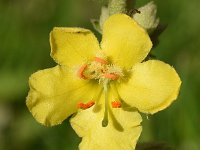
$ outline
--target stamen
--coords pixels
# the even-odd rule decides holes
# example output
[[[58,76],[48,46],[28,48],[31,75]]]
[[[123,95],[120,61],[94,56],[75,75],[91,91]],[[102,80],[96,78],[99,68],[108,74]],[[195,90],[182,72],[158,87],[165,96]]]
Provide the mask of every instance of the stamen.
[[[87,79],[87,77],[83,74],[86,68],[87,68],[87,64],[83,64],[85,65],[82,65],[78,71],[77,75],[81,78],[83,79]]]
[[[122,100],[120,95],[119,94],[115,83],[113,83],[110,85],[113,95],[114,93],[115,99],[116,99],[121,102]]]
[[[114,101],[111,103],[113,108],[120,108],[121,106],[121,102],[119,101]]]
[[[96,103],[92,101],[91,101],[86,104],[87,108],[93,107],[92,106]]]
[[[122,106],[122,102],[123,102],[120,96],[116,87],[115,83],[114,83],[110,85],[112,92],[116,100],[112,102],[111,101],[112,108],[121,108]]]
[[[85,109],[84,110],[89,108],[93,106],[95,103],[96,102],[91,101],[85,104],[81,102],[82,103],[78,103],[77,107],[81,109]]]
[[[101,58],[97,57],[96,58],[95,56],[94,61],[98,62],[102,64],[106,64],[109,63],[105,60]]]
[[[104,74],[104,77],[108,79],[115,80],[117,80],[119,77],[120,76],[112,73],[106,73],[108,74]]]
[[[99,86],[96,93],[94,95],[92,99],[96,100],[95,101],[95,105],[96,104],[93,109],[94,112],[96,112],[100,111],[100,108],[99,101],[101,97],[103,90],[102,86]]]
[[[108,124],[108,80],[106,80],[104,84],[104,88],[105,100],[105,108],[104,117],[102,121],[102,127],[106,127]]]
[[[81,109],[86,109],[86,105],[83,103],[79,103],[78,102],[77,107]]]

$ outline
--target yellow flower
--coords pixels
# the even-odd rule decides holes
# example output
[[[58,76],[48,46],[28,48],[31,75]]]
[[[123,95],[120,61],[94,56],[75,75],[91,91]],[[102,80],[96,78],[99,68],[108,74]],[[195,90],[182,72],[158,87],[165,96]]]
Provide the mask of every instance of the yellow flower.
[[[119,150],[133,150],[141,131],[141,117],[136,110],[144,113],[153,114],[169,106],[177,97],[181,83],[180,79],[173,67],[160,61],[156,60],[143,61],[148,54],[152,46],[152,43],[146,31],[142,28],[131,18],[124,14],[117,14],[108,18],[105,22],[103,28],[103,38],[100,47],[96,38],[90,30],[79,28],[54,28],[50,35],[51,51],[51,55],[58,64],[56,67],[39,71],[35,73],[29,79],[30,89],[26,102],[29,109],[37,121],[44,125],[51,126],[59,124],[69,116],[78,111],[70,121],[73,127],[79,136],[83,138],[80,149],[85,150],[100,150],[104,149],[108,150],[112,149]]]

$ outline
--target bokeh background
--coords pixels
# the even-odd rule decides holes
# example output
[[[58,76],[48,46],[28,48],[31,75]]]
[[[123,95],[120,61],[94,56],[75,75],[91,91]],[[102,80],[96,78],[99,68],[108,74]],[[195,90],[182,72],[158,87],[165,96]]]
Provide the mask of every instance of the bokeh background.
[[[89,20],[92,18],[98,18],[101,6],[104,2],[95,0],[4,0],[0,0],[0,150],[74,150],[78,149],[79,138],[71,128],[67,120],[61,125],[49,128],[42,126],[36,122],[29,112],[25,105],[25,100],[28,90],[28,77],[34,72],[38,70],[55,66],[55,64],[50,57],[49,33],[54,26],[75,26],[87,28],[93,30],[100,40],[100,36],[92,27]],[[200,0],[170,0],[164,1],[154,0],[158,6],[158,15],[162,23],[169,25],[159,38],[161,43],[153,50],[158,59],[162,60],[174,66],[179,74],[183,82],[178,100],[169,108],[159,113],[152,116],[148,116],[149,120],[144,114],[143,131],[139,142],[164,142],[171,146],[174,150],[200,150],[200,60],[200,21],[199,17],[200,11],[199,7],[200,5]],[[147,0],[138,0],[136,3],[136,8],[148,2]]]

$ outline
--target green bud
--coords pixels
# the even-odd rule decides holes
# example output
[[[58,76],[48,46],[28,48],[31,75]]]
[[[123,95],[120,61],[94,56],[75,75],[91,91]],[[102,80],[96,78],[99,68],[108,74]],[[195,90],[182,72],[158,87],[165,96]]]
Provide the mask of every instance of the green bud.
[[[91,19],[91,22],[95,30],[99,32],[99,33],[103,33],[102,32],[100,25],[99,20],[95,19]]]
[[[100,18],[99,20],[95,19],[91,19],[91,22],[95,30],[99,32],[100,33],[102,33],[103,25],[105,21],[109,16],[109,11],[107,7],[103,6],[102,6]]]
[[[137,13],[133,15],[133,19],[140,25],[145,29],[146,29],[149,34],[151,34],[157,27],[159,23],[159,17],[158,19],[156,15],[157,13],[157,7],[153,1],[150,2],[142,7],[139,8],[140,13]]]
[[[109,11],[107,7],[103,6],[101,10],[101,13],[99,21],[100,23],[100,27],[102,30],[103,26],[103,25],[105,21],[109,16]]]
[[[103,6],[101,10],[101,14],[99,20],[93,19],[91,19],[91,22],[94,28],[100,33],[102,33],[103,25],[106,19],[110,16],[114,14],[121,13],[126,13],[126,6],[127,0],[108,0],[108,7]]]
[[[109,0],[108,7],[109,11],[109,15],[111,15],[119,13],[126,13],[126,8],[127,0]]]

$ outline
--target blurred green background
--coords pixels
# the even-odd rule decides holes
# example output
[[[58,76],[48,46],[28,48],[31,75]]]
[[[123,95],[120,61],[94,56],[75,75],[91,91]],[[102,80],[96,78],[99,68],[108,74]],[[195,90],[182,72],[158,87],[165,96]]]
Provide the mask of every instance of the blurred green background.
[[[28,77],[37,70],[55,66],[55,64],[50,57],[49,33],[54,26],[75,26],[87,28],[94,30],[89,22],[90,18],[98,18],[101,6],[104,2],[95,0],[4,0],[0,0],[0,150],[77,150],[80,140],[71,128],[67,119],[62,125],[50,128],[44,127],[37,123],[31,115],[25,105],[25,100],[28,90]],[[200,5],[200,0],[170,0],[164,1],[154,0],[158,6],[158,15],[162,23],[169,25],[164,33],[159,37],[160,43],[153,52],[158,58],[174,66],[180,75],[183,82],[178,100],[169,108],[159,113],[149,117],[147,120],[144,115],[143,130],[139,142],[165,142],[176,150],[200,150],[200,99],[200,35],[200,21],[199,17],[200,11],[199,7]],[[136,6],[138,7],[148,2],[147,0],[138,0]],[[97,32],[94,33],[99,37]]]

